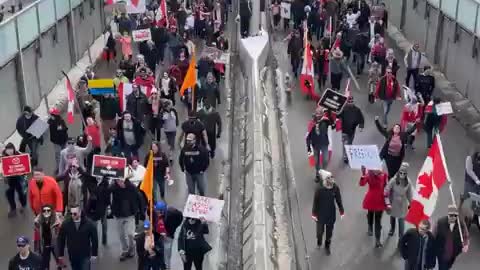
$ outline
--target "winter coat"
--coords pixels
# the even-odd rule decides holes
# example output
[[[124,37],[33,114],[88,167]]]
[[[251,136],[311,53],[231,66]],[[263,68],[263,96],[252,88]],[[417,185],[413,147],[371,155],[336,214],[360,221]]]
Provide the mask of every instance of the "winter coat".
[[[405,186],[401,181],[397,181],[397,176],[393,176],[389,181],[385,188],[384,194],[385,196],[385,203],[391,207],[389,212],[390,216],[397,218],[405,218],[408,211],[408,208],[412,199],[413,188],[409,179],[407,178],[407,182]]]
[[[39,189],[35,179],[28,182],[28,193],[29,203],[34,214],[37,215],[42,212],[40,211],[44,205],[52,205],[54,210],[59,213],[63,213],[64,206],[62,193],[56,181],[52,177],[48,176],[43,176],[43,185],[41,189]]]
[[[386,76],[382,76],[384,77],[381,77],[377,84],[375,96],[381,100],[390,101],[400,97],[400,87],[398,82],[396,78],[393,77],[392,80],[393,85],[386,85],[388,84],[388,80]]]
[[[179,226],[182,224],[183,220],[183,216],[182,212],[177,209],[173,207],[168,206],[167,209],[166,213],[163,217],[164,226],[165,228],[167,237],[172,238],[172,240],[175,236],[175,233]],[[157,224],[159,216],[158,215],[154,215],[154,219],[153,224]]]
[[[204,255],[212,249],[211,247],[205,239],[204,235],[209,233],[209,229],[207,224],[202,223],[199,221],[191,225],[188,221],[185,221],[181,229],[178,240],[178,251],[183,250],[187,256],[195,256]]]
[[[319,223],[324,224],[334,224],[336,220],[336,204],[338,208],[341,216],[344,212],[344,210],[340,190],[338,186],[334,184],[333,188],[329,189],[322,186],[318,187],[315,192],[312,209],[312,215],[316,217]]]
[[[347,104],[344,108],[343,110],[338,117],[341,121],[342,125],[342,132],[343,134],[354,135],[356,130],[357,126],[360,126],[360,128],[364,128],[364,118],[363,114],[360,109],[356,106],[352,104]]]
[[[440,261],[450,262],[453,258],[453,260],[462,253],[463,246],[469,244],[468,230],[463,220],[461,220],[462,231],[464,243],[463,244],[461,240],[458,223],[456,221],[452,231],[450,229],[450,225],[448,222],[448,215],[438,219],[436,226],[434,228],[435,241],[434,242],[437,249],[437,255]],[[453,246],[448,247],[449,243]]]
[[[420,93],[424,99],[428,99],[425,101],[428,102],[431,98],[433,94],[433,92],[435,88],[435,77],[429,74],[420,74],[415,81],[415,90]]]
[[[27,132],[28,128],[39,118],[36,114],[33,113],[31,117],[28,119],[22,114],[17,120],[16,125],[16,129],[20,135],[23,139],[27,139],[33,136]]]
[[[149,253],[145,248],[145,241],[147,238],[146,232],[142,232],[135,236],[136,247],[137,257],[138,255],[139,264],[143,263],[147,260],[153,261],[157,266],[161,266],[160,270],[164,268],[165,263],[163,253],[164,255],[164,247],[161,235],[153,231],[154,242],[154,246],[153,251],[155,252],[155,256],[151,257]],[[143,269],[145,268],[140,268]]]
[[[323,120],[318,121],[312,128],[307,135],[306,141],[307,147],[307,151],[311,152],[311,146],[315,149],[319,149],[323,146],[328,146],[330,142],[329,143],[328,132],[328,127],[332,124],[330,120],[323,118],[321,119]]]
[[[357,34],[355,39],[353,43],[353,49],[352,47],[353,52],[364,55],[368,54],[370,52],[369,43],[369,38],[367,34],[365,33],[359,33],[361,34]]]
[[[206,82],[205,82],[200,89],[201,90],[199,94],[200,98],[200,99],[204,104],[208,102],[212,107],[216,108],[217,104],[221,104],[220,96],[220,92],[218,84],[215,82],[210,83]]]
[[[143,121],[144,116],[147,112],[147,105],[148,103],[147,96],[140,91],[138,96],[135,96],[135,93],[131,93],[131,94],[127,96],[126,110],[131,113],[131,115],[139,121]]]
[[[134,146],[139,147],[141,147],[143,143],[145,133],[145,129],[142,126],[140,122],[135,119],[132,119],[133,123],[133,131],[135,139],[136,145]],[[123,130],[123,118],[118,121],[117,126],[117,135],[121,146],[124,147],[126,146],[124,134]]]
[[[63,182],[63,201],[66,207],[70,207],[75,205],[79,205],[84,210],[84,204],[87,203],[83,199],[88,197],[87,187],[83,186],[83,182],[87,179],[92,178],[86,171],[80,167],[78,168],[78,172],[80,176],[79,182],[75,183],[76,187],[75,190],[71,190],[70,187],[71,180],[70,175],[72,166],[69,166],[64,173],[57,176],[57,182]],[[70,194],[74,196],[74,198],[70,198]],[[75,194],[71,194],[72,191]]]
[[[185,171],[190,174],[198,174],[206,171],[209,165],[210,160],[207,149],[201,145],[197,141],[197,144],[192,146],[187,145],[183,147],[180,153],[179,158],[179,165],[183,173]]]
[[[65,245],[68,250],[69,257],[78,259],[89,258],[92,256],[98,256],[98,235],[96,226],[91,220],[84,216],[82,216],[78,230],[72,218],[68,218],[62,223],[58,237],[59,256],[63,257],[65,252]]]
[[[387,186],[388,177],[386,173],[382,172],[378,175],[373,174],[372,172],[368,172],[368,173],[360,178],[359,185],[364,186],[368,184],[368,190],[365,195],[363,202],[363,208],[368,211],[384,211],[386,208],[384,196],[384,191],[386,184]]]
[[[100,105],[100,118],[103,120],[114,120],[116,116],[121,114],[119,102],[119,98],[117,97],[116,97],[94,96],[95,99],[99,101]]]
[[[380,154],[380,158],[385,159],[385,158],[388,154],[388,150],[390,142],[391,139],[393,135],[393,130],[387,131],[387,129],[380,124],[379,120],[375,120],[375,122],[376,126],[379,131],[386,139],[386,140],[381,150]],[[403,160],[405,153],[405,146],[407,142],[408,137],[416,130],[416,126],[414,125],[407,130],[405,131],[400,131],[399,135],[402,143],[402,148],[400,154],[401,159]]]
[[[85,170],[83,160],[84,162],[85,156],[89,154],[92,149],[92,142],[91,144],[90,140],[85,148],[75,145],[74,145],[72,150],[68,146],[62,150],[61,150],[60,154],[59,169],[58,173],[61,175],[65,174],[65,173],[69,166],[69,160],[73,158],[76,158],[80,167]]]
[[[200,112],[199,110],[199,117],[200,121],[204,124],[207,134],[211,134],[215,136],[220,136],[222,129],[222,124],[221,117],[218,111],[212,111],[210,112],[205,110],[201,110]]]
[[[119,218],[124,218],[133,216],[140,212],[143,208],[142,202],[143,202],[139,192],[135,186],[128,180],[125,180],[125,188],[120,187],[117,183],[113,183],[109,188],[109,193],[110,191],[112,200],[111,202],[111,210],[114,217]]]
[[[401,237],[398,245],[400,253],[403,258],[408,266],[404,270],[415,270],[434,269],[436,264],[436,252],[434,236],[431,232],[427,232],[428,238],[426,245],[425,260],[423,264],[423,268],[419,269],[416,267],[420,251],[420,235],[416,228],[411,228]]]
[[[85,184],[87,186],[89,197],[84,211],[88,217],[95,221],[101,220],[106,214],[107,209],[110,204],[109,184],[107,179],[102,180],[102,182],[98,186],[94,177],[92,182],[87,181]]]
[[[64,146],[66,143],[68,139],[68,128],[64,120],[59,116],[53,116],[53,118],[49,118],[48,122],[50,135],[50,141],[55,144],[57,145]]]

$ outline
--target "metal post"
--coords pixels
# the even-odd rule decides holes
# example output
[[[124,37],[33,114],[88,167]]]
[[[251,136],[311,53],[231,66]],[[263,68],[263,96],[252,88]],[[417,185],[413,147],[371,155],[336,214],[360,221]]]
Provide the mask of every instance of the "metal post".
[[[35,7],[36,11],[38,31],[37,46],[38,46],[37,51],[38,49],[39,54],[37,54],[35,58],[36,78],[38,86],[38,90],[40,99],[43,97],[47,111],[48,113],[49,109],[49,108],[47,96],[46,94],[43,94],[41,80],[39,70],[40,70],[39,65],[39,57],[41,57],[41,35],[40,16],[39,12],[38,3]]]
[[[460,0],[457,0],[456,4],[455,21],[454,37],[453,40],[455,44],[458,40],[459,38],[458,27],[459,29],[458,17],[459,1]]]
[[[250,27],[250,36],[255,36],[259,33],[261,21],[260,6],[260,1],[258,0],[252,0],[254,1],[247,0],[250,1],[250,2],[252,10],[251,9]]]
[[[20,41],[20,35],[18,25],[18,18],[17,16],[14,20],[14,24],[15,28],[17,45],[18,55],[15,60],[16,66],[17,88],[18,95],[19,99],[19,103],[22,108],[26,105],[27,105],[27,90],[25,82],[25,74],[23,66],[24,66],[22,49]]]
[[[480,5],[477,4],[476,9],[476,13],[475,22],[474,26],[473,33],[474,40],[472,48],[472,57],[474,58],[478,55],[478,51],[477,47],[478,41],[477,30],[478,18]]]
[[[403,30],[405,26],[406,20],[407,1],[408,0],[402,0],[401,12],[400,25],[400,30]]]
[[[231,15],[228,16],[229,20],[229,27],[228,27],[230,34],[230,51],[231,55],[237,54],[239,38],[240,36],[240,29],[239,22],[236,21],[236,18],[239,13],[239,1],[237,0],[232,0],[232,8]]]
[[[73,44],[74,60],[72,64],[74,65],[77,61],[79,57],[78,52],[78,45],[76,36],[75,21],[74,21],[75,19],[72,4],[72,0],[68,0],[69,2],[70,13],[71,31],[73,40]]]

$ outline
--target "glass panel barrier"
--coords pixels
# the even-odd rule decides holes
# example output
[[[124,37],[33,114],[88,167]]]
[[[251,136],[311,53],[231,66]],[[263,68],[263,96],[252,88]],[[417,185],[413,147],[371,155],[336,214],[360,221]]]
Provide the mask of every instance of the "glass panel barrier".
[[[55,0],[56,2],[57,16],[57,20],[59,20],[66,16],[70,11],[69,2],[69,0]]]
[[[41,31],[45,31],[46,30],[54,24],[56,20],[55,15],[54,4],[54,0],[43,0],[45,1],[40,2],[38,6],[40,18],[40,27]]]
[[[437,8],[439,7],[440,1],[441,0],[428,0],[429,3],[433,6]]]
[[[27,10],[23,13],[17,17],[18,23],[19,38],[20,42],[20,47],[23,48],[33,41],[38,35],[38,23],[37,18],[36,7],[30,8],[32,9]]]
[[[0,67],[4,65],[18,52],[17,47],[17,41],[16,37],[15,24],[14,19],[5,24],[0,27]]]
[[[442,3],[441,10],[448,16],[453,19],[455,19],[457,7],[457,1],[459,0],[443,0]]]

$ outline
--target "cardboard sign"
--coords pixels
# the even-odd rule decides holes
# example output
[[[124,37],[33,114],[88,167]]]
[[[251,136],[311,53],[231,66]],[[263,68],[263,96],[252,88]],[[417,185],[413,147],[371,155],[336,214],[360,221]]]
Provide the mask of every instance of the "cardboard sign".
[[[200,196],[198,195],[190,194],[186,203],[183,213],[185,217],[195,218],[200,219],[198,218],[203,218],[210,222],[219,222],[221,217],[222,210],[224,205],[224,201],[212,198]]]
[[[22,155],[9,156],[1,157],[2,163],[3,176],[7,177],[10,176],[14,176],[23,175],[31,173],[31,167],[30,158],[29,154],[20,154]]]
[[[142,29],[140,30],[136,30],[132,31],[133,41],[138,42],[147,41],[152,39],[151,30],[149,29]]]
[[[92,174],[93,176],[97,176],[101,177],[106,176],[108,177],[121,179],[125,178],[125,169],[127,165],[127,161],[126,158],[114,157],[110,156],[98,155],[94,155],[93,159]]]
[[[321,98],[318,103],[319,106],[329,109],[333,111],[338,114],[342,111],[347,101],[347,96],[346,96],[335,91],[329,88],[327,88],[323,94]]]
[[[34,121],[26,131],[28,133],[32,135],[37,138],[40,138],[45,132],[49,127],[48,123],[45,121],[39,118],[38,119]]]
[[[446,115],[451,114],[453,113],[453,109],[451,103],[449,102],[444,102],[435,106],[438,115]]]
[[[345,148],[349,162],[350,167],[353,169],[360,169],[363,165],[367,169],[382,169],[382,162],[379,156],[379,153],[377,145],[345,145]]]
[[[282,18],[286,19],[290,19],[291,17],[291,3],[285,2],[281,2],[281,9],[280,14]]]

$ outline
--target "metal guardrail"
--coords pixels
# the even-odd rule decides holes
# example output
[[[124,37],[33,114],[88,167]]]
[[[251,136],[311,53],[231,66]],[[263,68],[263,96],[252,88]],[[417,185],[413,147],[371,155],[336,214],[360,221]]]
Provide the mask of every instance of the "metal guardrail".
[[[480,36],[480,22],[479,18],[480,4],[480,0],[426,0],[430,5],[442,11],[445,15],[458,23],[461,27],[477,36]]]
[[[12,59],[24,48],[28,46],[42,34],[48,30],[60,20],[72,12],[72,10],[88,0],[38,0],[21,9],[22,10],[0,23],[0,68]],[[89,0],[91,9],[95,6],[94,0]]]

